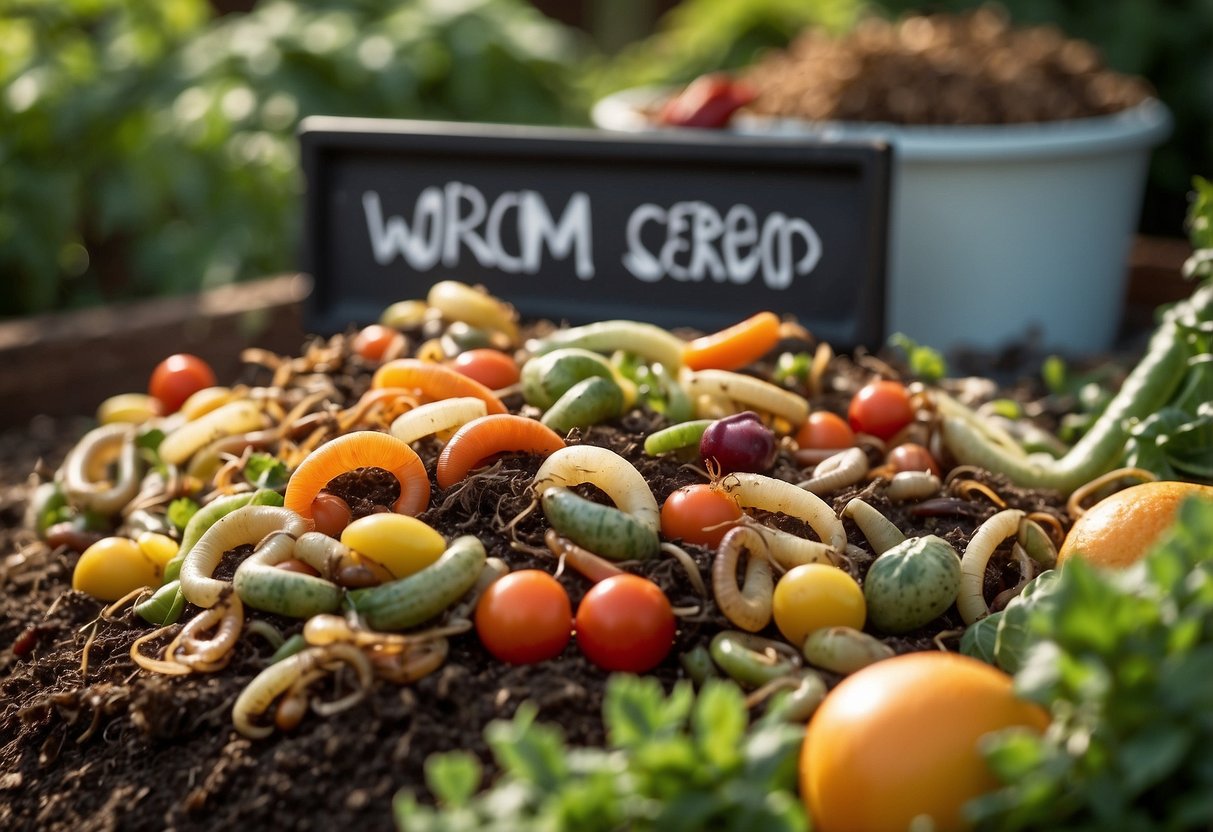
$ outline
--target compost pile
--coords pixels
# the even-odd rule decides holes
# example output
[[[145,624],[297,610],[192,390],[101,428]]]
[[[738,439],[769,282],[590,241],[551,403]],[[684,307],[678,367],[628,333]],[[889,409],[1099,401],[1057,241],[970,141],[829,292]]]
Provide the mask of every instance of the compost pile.
[[[482,731],[491,719],[511,716],[524,700],[537,705],[540,719],[559,725],[572,746],[603,743],[601,711],[607,673],[587,660],[573,641],[553,660],[517,667],[492,658],[472,631],[452,636],[442,665],[413,683],[375,681],[352,706],[325,718],[308,712],[295,729],[252,740],[233,729],[232,704],[275,653],[271,630],[286,638],[302,631],[302,621],[252,609],[228,663],[215,671],[166,676],[140,669],[131,659],[131,644],[154,629],[127,606],[103,614],[108,604],[70,588],[80,550],[100,534],[78,531],[42,540],[23,519],[35,484],[50,477],[91,422],[40,420],[32,433],[6,436],[0,449],[4,608],[0,623],[0,826],[9,829],[212,829],[226,826],[391,829],[391,799],[401,788],[424,794],[422,767],[430,753],[465,748],[492,766]],[[297,357],[251,353],[243,379],[220,380],[273,394],[303,427],[289,439],[260,448],[297,460],[311,433],[316,443],[333,438],[335,418],[346,428],[386,431],[397,412],[368,396],[376,369],[395,356],[458,350],[468,328],[431,317],[402,327],[403,337],[379,360],[367,360],[352,347],[354,332],[308,342]],[[549,526],[530,489],[542,459],[534,454],[507,454],[449,487],[440,487],[433,474],[444,443],[432,437],[414,442],[434,494],[419,518],[449,539],[472,534],[511,568],[558,569],[544,541]],[[1059,494],[1014,487],[1002,477],[977,470],[960,471],[927,494],[893,503],[886,492],[891,476],[881,441],[859,444],[875,471],[825,495],[835,514],[860,495],[908,536],[934,534],[963,550],[977,526],[1006,506],[1054,521],[1058,534],[1069,525]],[[744,369],[748,376],[770,380],[807,400],[812,410],[844,413],[855,391],[874,379],[906,377],[906,371],[872,355],[835,356],[809,334],[785,320],[776,346]],[[711,598],[712,547],[687,543],[694,573],[664,554],[622,566],[659,584],[680,616],[673,650],[650,674],[667,687],[687,675],[679,657],[732,626]],[[650,455],[644,442],[670,420],[642,400],[619,416],[567,431],[567,444],[607,447],[634,465],[660,505],[679,487],[708,480],[704,464],[694,453]],[[964,624],[953,607],[925,627],[880,639],[896,653],[957,647]],[[785,434],[768,475],[792,483],[810,477],[815,461]],[[1000,393],[1023,401],[1040,399],[1041,391],[1030,384],[1002,391],[986,380],[970,379],[951,386],[955,397],[975,405]],[[987,571],[985,597],[992,598],[1021,582],[1021,567],[1004,551]],[[848,523],[849,559],[842,564],[861,581],[873,557],[861,531]],[[353,673],[333,673],[315,685],[318,700],[335,701],[359,688]],[[373,478],[333,487],[352,505],[386,500]],[[815,533],[801,520],[757,511],[762,522],[807,539]],[[558,574],[575,608],[592,584],[567,567]],[[191,493],[188,481],[173,480],[144,512],[163,517],[170,496]],[[907,430],[940,455],[946,473],[951,464],[934,443],[925,412]],[[218,475],[233,494],[252,490],[238,463]],[[538,416],[515,387],[500,398],[509,412]],[[541,323],[522,334],[549,336],[553,325]],[[231,579],[233,552],[215,575]],[[1061,413],[1036,409],[1046,426]],[[232,463],[249,457],[239,449],[223,459]],[[167,637],[142,648],[151,656]],[[590,489],[581,489],[589,500],[604,501]],[[199,612],[187,604],[182,622]],[[842,677],[823,672],[830,686]],[[779,637],[772,624],[762,634]]]
[[[896,22],[870,18],[840,38],[819,30],[806,31],[784,51],[770,54],[740,74],[742,80],[757,95],[747,111],[764,116],[817,120],[946,125],[1006,124],[1053,121],[1110,114],[1132,107],[1152,94],[1146,81],[1109,70],[1092,44],[1066,37],[1053,26],[1014,27],[997,8],[984,7],[962,15],[915,15]]]

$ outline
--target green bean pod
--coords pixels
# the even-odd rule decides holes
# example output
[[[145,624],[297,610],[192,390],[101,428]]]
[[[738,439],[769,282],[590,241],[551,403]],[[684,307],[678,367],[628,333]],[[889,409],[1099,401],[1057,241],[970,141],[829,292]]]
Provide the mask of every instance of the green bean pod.
[[[309,646],[305,638],[302,633],[296,633],[285,640],[275,651],[271,656],[269,662],[273,664],[290,657],[300,652]]]
[[[582,497],[569,489],[554,485],[543,492],[541,502],[545,514],[553,529],[589,551],[611,560],[647,559],[660,551],[660,539],[656,532],[632,515],[612,506],[604,505]]]
[[[262,489],[255,492],[236,494],[217,499],[197,511],[185,526],[177,554],[166,564],[164,576],[165,583],[173,581],[179,577],[181,566],[190,550],[210,527],[221,518],[244,506],[255,505],[283,506],[283,497],[278,492],[267,489]]]
[[[710,644],[709,650],[712,660],[725,674],[744,687],[757,688],[795,672],[801,665],[800,658],[791,647],[784,643],[733,630],[718,632]]]
[[[778,706],[780,715],[786,722],[807,723],[824,699],[828,691],[826,683],[820,674],[808,667],[801,671],[798,684],[786,694]]]
[[[1052,489],[1067,494],[1117,465],[1124,453],[1129,430],[1134,420],[1142,419],[1162,408],[1180,387],[1186,374],[1191,350],[1188,343],[1187,328],[1193,321],[1206,321],[1213,313],[1213,285],[1205,285],[1194,292],[1191,298],[1169,310],[1151,339],[1147,351],[1094,424],[1062,458],[1056,459],[1046,456],[1021,456],[993,442],[979,417],[963,408],[952,405],[944,398],[942,433],[944,443],[961,464],[975,465],[1004,474],[1019,486]]]
[[[680,664],[691,680],[698,686],[702,685],[707,679],[720,676],[707,648],[700,644],[680,655]]]
[[[566,434],[575,427],[586,427],[620,416],[624,405],[624,395],[619,386],[613,379],[599,376],[592,376],[574,384],[549,408],[540,421],[558,434]]]
[[[644,444],[644,452],[652,457],[686,448],[698,448],[704,432],[716,420],[708,419],[681,422],[657,431],[646,437]]]
[[[676,336],[661,328],[651,324],[627,320],[607,320],[576,327],[558,330],[547,337],[529,342],[526,347],[535,355],[542,355],[561,348],[575,347],[600,352],[610,353],[620,350],[626,350],[641,356],[651,362],[660,363],[671,371],[677,371],[682,365],[682,359],[685,343]]]
[[[545,410],[550,409],[573,385],[593,377],[611,379],[615,378],[615,372],[606,358],[592,351],[576,348],[563,348],[529,360],[522,366],[521,379],[523,396],[527,403]]]
[[[164,626],[175,623],[180,617],[185,605],[185,599],[178,580],[173,580],[164,584],[149,598],[135,605],[134,610],[139,616],[149,623],[159,626]]]
[[[850,627],[834,626],[814,630],[806,637],[802,652],[806,660],[813,666],[846,675],[876,662],[894,656],[894,650],[878,639],[862,631]]]
[[[442,613],[474,586],[487,560],[485,547],[475,536],[465,535],[455,539],[433,564],[407,577],[377,586],[348,593],[349,603],[356,612],[364,617],[369,628],[377,630],[400,630],[419,625]]]

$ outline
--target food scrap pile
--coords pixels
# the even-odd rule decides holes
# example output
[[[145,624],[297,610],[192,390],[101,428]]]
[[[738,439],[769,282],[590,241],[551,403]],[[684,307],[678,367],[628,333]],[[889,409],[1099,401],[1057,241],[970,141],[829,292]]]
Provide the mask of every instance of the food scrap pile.
[[[990,5],[962,14],[913,15],[894,22],[871,16],[842,37],[819,29],[807,30],[783,50],[771,52],[730,80],[720,73],[703,77],[690,86],[677,103],[668,103],[657,119],[664,124],[722,127],[737,108],[755,116],[836,122],[876,122],[907,125],[993,125],[1038,123],[1114,114],[1140,104],[1153,93],[1146,80],[1109,70],[1092,44],[1065,36],[1054,26],[1013,27],[1004,10]]]
[[[706,691],[725,678],[746,690],[745,709],[785,725],[808,720],[839,682],[901,654],[978,652],[976,624],[993,625],[1035,577],[1053,567],[1074,517],[1116,481],[1157,477],[1145,468],[1123,471],[1130,425],[1169,407],[1184,414],[1195,323],[1207,319],[1213,291],[1206,288],[1168,315],[1142,361],[1072,449],[1028,456],[1041,428],[1004,413],[1031,404],[1003,399],[981,379],[920,381],[872,355],[840,356],[795,323],[765,311],[717,333],[690,338],[636,321],[604,321],[576,328],[520,327],[511,307],[474,287],[444,280],[421,300],[396,303],[376,326],[309,343],[300,357],[248,351],[246,379],[222,387],[201,360],[177,355],[158,367],[148,394],[122,394],[100,405],[98,420],[33,494],[26,546],[6,564],[6,580],[32,594],[44,583],[58,596],[48,609],[30,609],[6,625],[13,642],[3,686],[11,702],[0,725],[8,789],[29,790],[1,819],[48,825],[58,818],[46,779],[68,759],[105,759],[104,747],[125,742],[160,762],[193,749],[197,763],[165,796],[122,782],[94,798],[148,807],[142,826],[208,825],[238,809],[247,818],[273,818],[277,798],[252,799],[237,781],[251,776],[273,795],[291,795],[295,753],[338,778],[298,802],[299,828],[324,823],[335,799],[359,822],[391,823],[386,804],[397,789],[422,790],[421,767],[431,752],[463,749],[487,763],[483,726],[529,701],[574,744],[600,745],[604,682],[611,672],[652,675],[665,689],[689,679]],[[1006,724],[1037,724],[1035,712]]]

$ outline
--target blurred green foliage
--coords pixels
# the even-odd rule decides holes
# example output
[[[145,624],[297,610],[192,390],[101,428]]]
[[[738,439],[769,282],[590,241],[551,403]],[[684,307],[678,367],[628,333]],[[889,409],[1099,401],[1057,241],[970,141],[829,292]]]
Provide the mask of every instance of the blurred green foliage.
[[[206,0],[3,0],[0,11],[0,317],[149,295],[182,293],[294,267],[301,182],[295,133],[299,120],[310,113],[548,124],[584,124],[590,102],[607,92],[640,84],[685,82],[706,71],[741,67],[815,24],[841,33],[872,8],[886,14],[970,8],[978,0],[683,0],[660,21],[654,34],[608,58],[594,51],[588,38],[539,14],[526,0],[264,0],[250,12],[214,18]],[[1213,0],[1003,0],[1014,21],[1025,24],[1049,22],[1100,47],[1111,67],[1148,77],[1177,116],[1176,136],[1155,154],[1152,191],[1164,191],[1181,212],[1191,175],[1213,169]],[[1178,233],[1183,219],[1164,213],[1160,229]]]
[[[545,18],[522,0],[312,0],[308,3],[262,2],[252,12],[213,19],[205,0],[8,0],[0,11],[0,304],[0,317],[131,297],[178,293],[286,270],[294,266],[301,183],[294,132],[302,116],[324,114],[539,123],[569,122],[584,112],[568,71],[581,51],[571,32]]]
[[[766,50],[786,46],[798,32],[812,26],[821,26],[833,32],[843,32],[857,21],[864,7],[861,0],[683,0],[661,18],[653,35],[626,48],[611,58],[590,59],[586,76],[593,98],[630,87],[654,84],[680,84],[710,71],[738,69],[754,61]]]

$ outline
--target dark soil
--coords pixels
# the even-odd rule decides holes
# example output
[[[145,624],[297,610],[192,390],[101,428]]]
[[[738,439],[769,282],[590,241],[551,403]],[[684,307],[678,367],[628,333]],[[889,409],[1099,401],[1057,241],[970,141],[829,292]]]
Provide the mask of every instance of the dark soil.
[[[379,682],[361,703],[329,719],[308,714],[294,732],[252,742],[233,731],[230,713],[237,694],[266,665],[272,649],[262,637],[246,631],[228,668],[216,673],[164,678],[136,668],[128,654],[132,642],[149,628],[129,610],[99,621],[103,604],[69,587],[76,554],[63,547],[51,549],[21,527],[33,471],[51,472],[89,423],[80,419],[37,419],[25,430],[0,435],[0,554],[4,555],[0,604],[0,828],[54,830],[271,828],[384,830],[393,828],[391,800],[399,789],[422,790],[425,757],[438,750],[469,749],[491,764],[481,732],[488,721],[510,716],[528,698],[576,744],[602,744],[600,709],[606,674],[585,661],[572,643],[556,661],[516,668],[491,659],[472,632],[452,639],[450,657],[437,672],[408,687]],[[506,525],[532,501],[526,489],[539,462],[526,458],[507,458],[444,493],[437,486],[424,520],[448,535],[474,533],[513,567],[556,568],[542,543],[546,522],[537,510],[508,530]],[[681,620],[675,650],[653,673],[667,686],[683,676],[677,656],[728,625],[712,603],[699,597],[679,563],[665,557],[628,567],[659,582],[675,606],[693,611]],[[612,448],[637,463],[660,502],[677,487],[704,479],[695,468],[645,457],[639,447],[658,417],[638,411],[613,424],[584,431],[579,441]],[[907,506],[891,506],[876,489],[867,489],[871,502],[886,511],[907,534],[935,533],[962,547],[978,523],[997,509],[987,502],[966,503],[964,513],[919,517]],[[957,646],[959,620],[953,611],[929,630],[888,641],[899,652]],[[837,409],[870,369],[839,360],[830,392],[813,404]],[[986,480],[1014,506],[1063,514],[1056,499]],[[576,604],[589,585],[580,575],[566,573],[560,578]],[[711,552],[701,547],[687,546],[709,587]],[[776,472],[792,480],[802,475],[789,454],[781,452]],[[348,692],[353,677],[339,675],[323,695],[334,699]],[[289,636],[301,624],[249,611]],[[431,473],[439,445],[424,441],[418,447]],[[354,396],[367,378],[356,375],[343,382]],[[858,489],[850,489],[833,500],[838,510]]]

